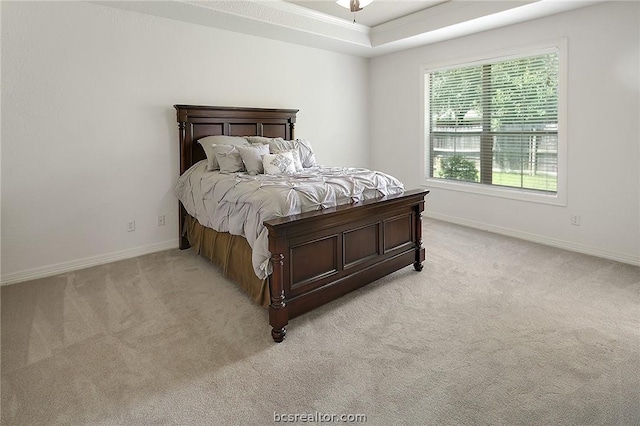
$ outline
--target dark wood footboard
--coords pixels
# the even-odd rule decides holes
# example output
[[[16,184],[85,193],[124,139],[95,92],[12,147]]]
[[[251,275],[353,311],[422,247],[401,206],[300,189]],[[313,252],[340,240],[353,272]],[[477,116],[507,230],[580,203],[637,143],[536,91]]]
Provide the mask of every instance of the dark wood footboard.
[[[421,271],[426,252],[422,245],[421,213],[424,209],[426,190],[412,190],[400,194],[319,211],[265,221],[265,225],[269,231],[269,248],[272,254],[273,273],[270,278],[271,302],[269,316],[273,340],[280,342],[285,338],[287,321],[397,270],[413,264],[416,271]]]

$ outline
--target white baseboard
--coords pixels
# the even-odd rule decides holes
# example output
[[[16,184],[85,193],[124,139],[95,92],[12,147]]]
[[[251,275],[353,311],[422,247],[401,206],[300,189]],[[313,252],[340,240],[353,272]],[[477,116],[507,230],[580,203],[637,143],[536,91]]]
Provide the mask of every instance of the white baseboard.
[[[478,222],[447,215],[430,212],[423,212],[424,217],[431,218],[461,225],[494,233],[538,243],[589,255],[608,259],[637,266],[640,266],[640,257],[628,254],[606,250],[597,247],[578,244],[568,241],[556,239],[540,235]]]
[[[3,286],[30,280],[37,279],[95,266],[171,249],[178,248],[179,244],[179,239],[173,239],[161,243],[153,244],[132,249],[60,263],[2,275],[0,282]],[[516,230],[463,219],[457,217],[430,212],[424,212],[425,217],[444,221],[525,240],[547,245],[585,254],[612,260],[633,265],[640,266],[640,259],[633,255],[605,250],[597,247],[583,245]]]
[[[60,274],[72,271],[123,260],[170,249],[178,248],[179,243],[179,239],[173,239],[164,242],[148,245],[126,250],[65,262],[2,275],[1,280],[1,285],[7,285],[21,282]]]

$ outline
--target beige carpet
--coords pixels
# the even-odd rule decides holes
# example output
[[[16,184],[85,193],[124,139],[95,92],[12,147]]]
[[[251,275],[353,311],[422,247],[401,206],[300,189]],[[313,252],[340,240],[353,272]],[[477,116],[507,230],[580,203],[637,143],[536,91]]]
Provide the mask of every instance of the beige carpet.
[[[368,425],[572,424],[640,425],[640,268],[425,219],[425,241],[428,259],[421,274],[409,267],[290,322],[285,343],[273,344],[265,310],[252,304],[210,264],[189,251],[173,250],[48,278],[1,288],[2,425],[103,424],[170,424],[273,425],[275,413],[365,414]]]

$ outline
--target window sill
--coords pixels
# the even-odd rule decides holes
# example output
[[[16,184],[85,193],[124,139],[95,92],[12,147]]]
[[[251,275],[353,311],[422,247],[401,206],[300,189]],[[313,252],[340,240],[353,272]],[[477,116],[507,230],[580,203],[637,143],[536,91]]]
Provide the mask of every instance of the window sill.
[[[430,188],[434,188],[471,193],[478,195],[496,197],[516,200],[521,201],[560,206],[566,206],[566,192],[559,191],[555,194],[548,194],[532,190],[525,190],[517,188],[502,187],[462,182],[448,181],[440,179],[427,178],[423,186]]]

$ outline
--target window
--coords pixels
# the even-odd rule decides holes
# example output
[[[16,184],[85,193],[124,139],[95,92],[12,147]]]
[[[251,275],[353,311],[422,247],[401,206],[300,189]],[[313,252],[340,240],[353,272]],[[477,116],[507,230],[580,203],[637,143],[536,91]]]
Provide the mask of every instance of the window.
[[[482,192],[482,188],[507,193],[532,194],[555,198],[559,191],[559,169],[563,165],[562,156],[563,150],[559,150],[559,49],[555,47],[531,54],[512,56],[431,70],[425,68],[425,97],[426,177],[429,185],[457,185],[473,192]]]

